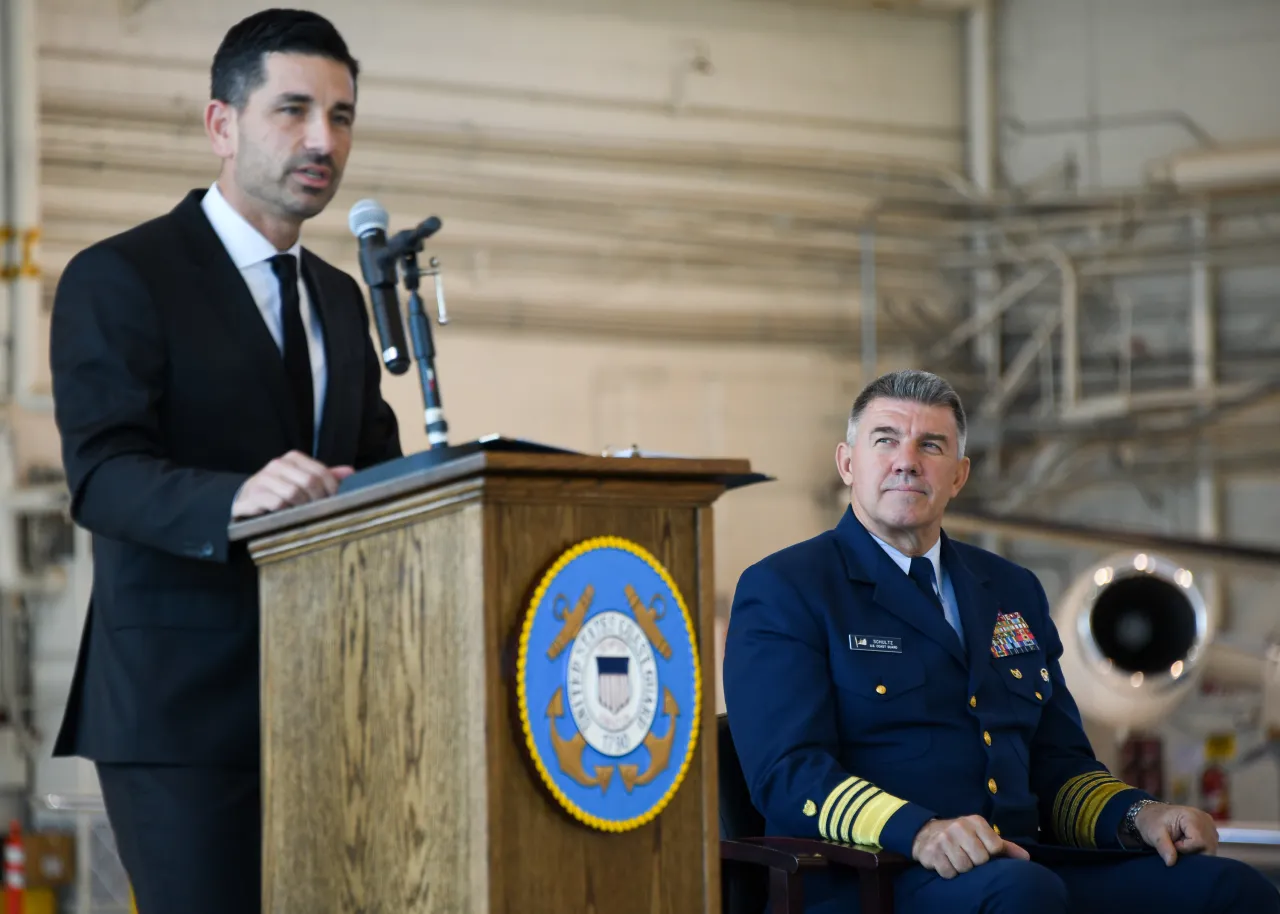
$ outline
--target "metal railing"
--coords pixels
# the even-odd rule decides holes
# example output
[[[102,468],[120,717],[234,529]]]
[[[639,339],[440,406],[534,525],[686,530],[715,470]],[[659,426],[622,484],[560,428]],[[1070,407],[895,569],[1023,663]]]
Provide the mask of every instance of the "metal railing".
[[[102,799],[99,795],[48,793],[38,799],[36,804],[44,819],[63,818],[73,827],[76,838],[76,878],[70,894],[70,906],[66,909],[76,914],[136,914],[127,877],[117,852],[114,834],[108,821]]]

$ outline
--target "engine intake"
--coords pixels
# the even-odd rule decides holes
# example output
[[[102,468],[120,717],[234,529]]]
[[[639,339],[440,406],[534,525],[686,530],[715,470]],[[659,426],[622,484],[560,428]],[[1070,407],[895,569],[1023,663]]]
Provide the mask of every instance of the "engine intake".
[[[1207,605],[1189,570],[1164,557],[1147,553],[1113,555],[1089,569],[1069,587],[1052,612],[1065,650],[1061,661],[1064,676],[1083,715],[1120,727],[1134,727],[1152,724],[1167,715],[1185,696],[1198,677],[1218,624],[1218,609]]]

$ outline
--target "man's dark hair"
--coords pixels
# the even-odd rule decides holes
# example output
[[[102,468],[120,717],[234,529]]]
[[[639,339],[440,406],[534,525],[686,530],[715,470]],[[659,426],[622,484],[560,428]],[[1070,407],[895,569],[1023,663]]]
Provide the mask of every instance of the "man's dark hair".
[[[919,370],[902,370],[879,377],[866,386],[856,399],[851,410],[847,430],[847,444],[853,445],[858,422],[869,403],[878,398],[916,402],[928,406],[943,406],[949,408],[954,415],[958,434],[958,456],[963,456],[967,434],[966,414],[959,396],[946,380],[930,372]]]
[[[359,78],[359,64],[350,54],[344,40],[330,21],[313,12],[289,9],[270,9],[255,14],[239,22],[228,31],[214,57],[211,70],[211,97],[242,111],[251,93],[265,82],[264,57],[270,53],[290,53],[324,57],[346,64],[354,82]]]

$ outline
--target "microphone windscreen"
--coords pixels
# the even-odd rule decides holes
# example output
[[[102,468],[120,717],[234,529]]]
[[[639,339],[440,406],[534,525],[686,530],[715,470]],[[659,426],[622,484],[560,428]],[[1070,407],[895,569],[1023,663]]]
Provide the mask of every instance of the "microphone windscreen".
[[[350,230],[357,238],[370,231],[380,229],[385,233],[389,225],[389,217],[385,208],[374,199],[363,199],[354,204],[349,212],[348,222]]]

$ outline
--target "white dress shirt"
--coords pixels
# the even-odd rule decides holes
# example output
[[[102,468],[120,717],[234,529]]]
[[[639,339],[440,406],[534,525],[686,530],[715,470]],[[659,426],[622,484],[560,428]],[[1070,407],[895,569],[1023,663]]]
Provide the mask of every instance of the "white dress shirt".
[[[300,241],[286,252],[281,252],[228,203],[215,182],[202,200],[202,209],[244,280],[278,348],[283,352],[283,330],[282,305],[278,281],[269,260],[279,253],[289,253],[298,258],[298,279],[301,316],[308,339],[309,355],[313,379],[314,419],[315,436],[312,447],[313,454],[317,446],[327,382],[327,369],[322,329],[313,309],[302,273]]]
[[[957,603],[951,581],[941,564],[941,537],[924,556],[932,563],[934,574],[934,590],[942,604],[945,618],[963,642],[963,627],[959,616]],[[901,569],[905,573],[909,573],[911,558],[872,533],[872,537]]]

